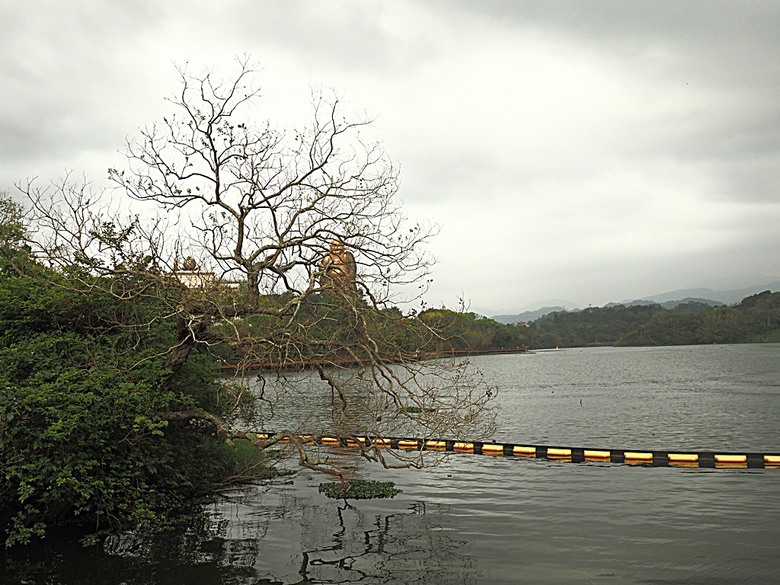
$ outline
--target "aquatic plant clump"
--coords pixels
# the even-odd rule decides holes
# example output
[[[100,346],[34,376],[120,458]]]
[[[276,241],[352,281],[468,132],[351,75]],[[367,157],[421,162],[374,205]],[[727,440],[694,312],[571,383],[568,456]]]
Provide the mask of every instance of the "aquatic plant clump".
[[[355,481],[337,482],[324,482],[319,485],[319,492],[325,494],[327,497],[337,499],[359,499],[392,498],[402,491],[396,488],[394,482],[384,482],[365,480],[353,480]]]

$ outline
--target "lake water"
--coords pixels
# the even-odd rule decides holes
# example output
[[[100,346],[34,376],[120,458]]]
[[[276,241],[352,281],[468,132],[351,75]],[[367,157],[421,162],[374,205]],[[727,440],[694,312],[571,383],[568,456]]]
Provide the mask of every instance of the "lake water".
[[[26,559],[13,559],[0,566],[0,582],[57,585],[117,583],[132,585],[179,583],[254,585],[284,583],[587,583],[708,584],[780,583],[780,470],[661,468],[603,463],[571,463],[453,453],[437,466],[421,470],[385,470],[359,463],[349,450],[334,454],[357,465],[359,477],[395,482],[403,492],[391,500],[339,502],[317,493],[323,476],[305,471],[295,477],[229,495],[210,507],[202,520],[187,533],[149,538],[110,538],[102,552],[52,541]],[[497,441],[613,449],[761,451],[780,455],[780,344],[718,346],[574,349],[473,358],[473,363],[499,385]]]

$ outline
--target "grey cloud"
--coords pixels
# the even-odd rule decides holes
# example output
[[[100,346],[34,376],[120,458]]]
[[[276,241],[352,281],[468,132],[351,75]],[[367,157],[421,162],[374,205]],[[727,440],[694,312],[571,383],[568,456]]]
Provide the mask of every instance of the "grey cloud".
[[[490,17],[497,24],[528,26],[535,26],[602,42],[624,42],[628,45],[645,44],[648,39],[663,39],[683,45],[719,45],[728,48],[743,45],[754,45],[776,46],[777,26],[780,10],[774,0],[753,0],[737,3],[730,0],[656,0],[652,2],[637,0],[599,0],[592,2],[582,2],[578,0],[561,0],[553,2],[486,0],[476,3],[465,0],[438,0],[439,7],[456,7],[473,18]]]
[[[102,140],[107,122],[111,123],[111,106],[115,99],[113,93],[116,87],[127,86],[121,53],[133,32],[148,26],[151,14],[144,3],[76,3],[60,6],[34,1],[3,8],[2,61],[0,65],[4,73],[4,88],[0,95],[0,116],[3,120],[3,156],[25,156],[33,152],[44,154],[62,154],[67,150],[83,146],[86,138],[92,147],[107,146]]]
[[[409,22],[408,37],[399,40],[381,23],[394,8],[403,8],[407,3],[368,2],[324,3],[317,0],[304,0],[299,2],[235,4],[230,22],[235,26],[234,34],[247,41],[263,45],[286,48],[316,70],[318,64],[326,63],[330,66],[368,74],[387,75],[389,71],[402,71],[407,68],[419,66],[435,49],[435,45],[425,35],[424,23]]]
[[[441,258],[432,295],[452,304],[461,291],[477,305],[521,305],[534,297],[573,296],[581,303],[606,302],[641,284],[647,294],[746,267],[755,272],[780,274],[777,183],[780,166],[780,71],[775,62],[780,50],[780,3],[749,1],[513,1],[503,0],[251,1],[211,2],[204,0],[61,3],[33,0],[0,3],[0,139],[0,180],[24,178],[29,169],[71,168],[86,161],[105,163],[136,128],[159,119],[166,112],[163,98],[177,88],[172,61],[222,68],[233,55],[248,53],[265,68],[257,83],[271,83],[266,102],[281,107],[282,124],[294,108],[286,98],[311,84],[333,86],[357,109],[378,117],[378,134],[402,169],[401,195],[411,216],[417,211],[443,225],[433,249]],[[470,262],[486,266],[482,272],[462,270]]]

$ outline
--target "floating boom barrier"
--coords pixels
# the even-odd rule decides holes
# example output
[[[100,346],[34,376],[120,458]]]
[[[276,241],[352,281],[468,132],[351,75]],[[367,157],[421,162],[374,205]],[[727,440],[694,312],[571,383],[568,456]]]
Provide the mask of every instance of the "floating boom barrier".
[[[357,436],[344,437],[300,434],[295,437],[305,444],[338,447],[371,447],[407,450],[466,453],[489,456],[541,459],[549,461],[578,463],[595,462],[662,467],[713,468],[780,469],[780,454],[768,454],[764,453],[684,450],[674,451],[598,449],[537,445],[437,439]],[[257,440],[266,441],[276,436],[273,432],[256,433]],[[277,443],[289,443],[291,438],[284,436]]]

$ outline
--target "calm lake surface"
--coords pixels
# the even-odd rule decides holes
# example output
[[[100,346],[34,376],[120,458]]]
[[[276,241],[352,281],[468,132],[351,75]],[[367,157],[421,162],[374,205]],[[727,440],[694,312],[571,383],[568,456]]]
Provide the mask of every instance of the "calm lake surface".
[[[658,468],[602,463],[561,463],[454,453],[435,467],[422,470],[384,470],[356,462],[360,477],[394,482],[404,491],[392,500],[341,502],[326,498],[316,490],[323,477],[310,472],[231,495],[208,507],[206,515],[186,533],[148,538],[126,536],[107,540],[103,551],[50,540],[46,546],[0,565],[0,583],[63,585],[115,583],[129,585],[183,584],[370,583],[564,583],[733,584],[780,582],[780,470]],[[755,345],[574,349],[473,358],[473,363],[499,386],[497,441],[595,448],[780,452],[780,344]],[[348,451],[335,456],[354,458]]]

